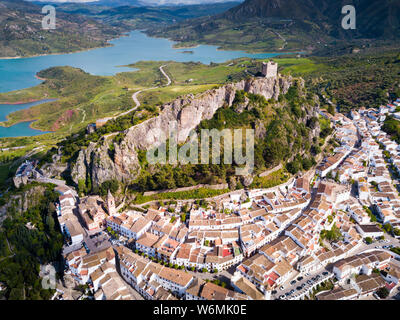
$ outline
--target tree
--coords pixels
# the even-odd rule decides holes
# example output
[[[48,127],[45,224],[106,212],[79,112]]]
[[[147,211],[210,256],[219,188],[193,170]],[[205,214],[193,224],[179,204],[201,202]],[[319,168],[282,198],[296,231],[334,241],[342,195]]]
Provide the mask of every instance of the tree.
[[[336,172],[335,178],[335,182],[339,183],[339,181],[340,175],[338,169]]]
[[[313,165],[312,160],[311,160],[308,158],[304,158],[302,164],[304,170],[309,170],[312,166]]]
[[[183,224],[186,220],[186,213],[182,213],[180,217],[182,223],[183,221]]]
[[[387,298],[389,294],[389,292],[387,288],[385,287],[380,288],[377,292],[376,292],[379,297],[383,299]]]
[[[390,223],[386,223],[383,227],[384,230],[389,234],[391,234],[393,232],[393,228],[391,224]]]
[[[366,236],[365,241],[367,244],[371,244],[373,241],[371,237],[367,237]]]
[[[79,179],[78,182],[78,189],[79,193],[83,193],[81,194],[85,193],[86,189],[86,181],[83,179]]]
[[[99,194],[102,196],[106,196],[108,192],[109,191],[114,194],[115,193],[118,191],[119,187],[119,182],[116,180],[109,180],[102,183],[99,190]]]
[[[208,271],[207,268],[202,268],[202,272],[205,273]]]
[[[331,115],[335,115],[335,109],[333,105],[329,104],[327,108],[327,110]]]

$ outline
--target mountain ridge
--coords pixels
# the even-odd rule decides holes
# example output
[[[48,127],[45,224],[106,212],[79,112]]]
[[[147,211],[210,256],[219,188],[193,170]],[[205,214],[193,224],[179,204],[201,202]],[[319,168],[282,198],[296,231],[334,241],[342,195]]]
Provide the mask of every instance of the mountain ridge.
[[[150,35],[169,38],[175,41],[193,45],[200,43],[218,45],[224,49],[245,49],[249,51],[259,52],[283,50],[290,51],[306,50],[310,52],[323,49],[327,46],[334,46],[341,42],[368,42],[375,46],[374,40],[385,41],[400,39],[400,1],[383,0],[378,3],[373,0],[317,0],[247,0],[221,14],[210,17],[205,17],[183,22],[158,30],[154,29],[150,31]],[[342,21],[345,16],[342,12],[343,5],[353,5],[356,9],[356,30],[343,30]]]
[[[56,29],[52,30],[43,30],[41,22],[45,16],[42,12],[42,7],[33,3],[27,2],[21,0],[9,1],[0,1],[0,57],[24,57],[36,55],[47,54],[74,52],[108,45],[108,41],[121,35],[125,31],[117,26],[108,26],[79,15],[72,15],[61,11],[57,11]]]

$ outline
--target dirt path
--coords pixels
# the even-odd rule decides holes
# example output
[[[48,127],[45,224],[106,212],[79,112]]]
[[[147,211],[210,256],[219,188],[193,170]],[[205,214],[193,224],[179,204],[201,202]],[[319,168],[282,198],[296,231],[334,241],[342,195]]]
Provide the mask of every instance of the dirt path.
[[[118,115],[117,117],[120,117],[125,115],[136,110],[141,104],[139,100],[138,101],[138,96],[140,93],[154,89],[160,88],[162,86],[157,86],[149,88],[148,88],[137,91],[132,95],[132,98],[135,104],[135,107],[134,107],[129,110]],[[165,65],[159,67],[160,72],[167,78],[168,82],[165,86],[167,86],[171,85],[172,81],[163,68],[167,66]]]
[[[82,123],[85,121],[86,117],[86,111],[84,109],[78,108],[76,109],[82,111],[83,116],[81,122]]]
[[[15,256],[15,253],[13,253],[13,250],[12,250],[8,240],[6,236],[6,240],[9,250],[12,254],[12,255],[5,257],[0,260],[0,262],[4,260],[12,257]]]
[[[284,42],[283,46],[278,50],[282,50],[286,47],[287,43],[286,39],[277,32],[275,31],[270,31],[279,37],[283,42],[284,40]]]

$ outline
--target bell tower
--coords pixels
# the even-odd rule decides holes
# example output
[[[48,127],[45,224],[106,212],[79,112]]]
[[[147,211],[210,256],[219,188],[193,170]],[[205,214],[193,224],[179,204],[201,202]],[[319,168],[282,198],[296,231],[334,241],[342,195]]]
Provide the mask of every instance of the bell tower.
[[[114,216],[116,214],[115,201],[115,200],[110,190],[108,190],[107,199],[107,209],[110,216]]]

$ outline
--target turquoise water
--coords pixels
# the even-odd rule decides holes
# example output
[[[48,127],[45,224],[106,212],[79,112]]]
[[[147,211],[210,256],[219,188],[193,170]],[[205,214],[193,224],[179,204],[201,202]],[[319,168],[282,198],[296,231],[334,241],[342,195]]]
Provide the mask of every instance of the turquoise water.
[[[23,122],[17,124],[10,127],[4,127],[0,126],[0,137],[10,137],[29,136],[33,136],[48,133],[42,131],[30,128],[29,126],[32,122]],[[0,104],[0,123],[7,120],[6,116],[10,113],[20,110],[25,109],[41,104],[48,102],[54,101],[54,99],[47,99],[29,103],[12,105],[8,104]]]
[[[38,101],[29,103],[10,105],[12,104],[0,104],[0,122],[6,121],[7,120],[6,116],[10,113],[20,110],[25,109],[41,104],[48,102],[55,101],[55,99],[46,99]]]
[[[100,48],[87,51],[70,54],[52,55],[18,59],[0,59],[0,92],[6,92],[34,86],[42,82],[35,77],[36,73],[44,69],[55,66],[70,66],[80,68],[87,72],[96,75],[114,75],[115,73],[133,70],[130,68],[118,66],[131,64],[143,60],[165,61],[170,60],[182,62],[194,61],[208,64],[211,62],[220,63],[229,60],[241,57],[262,58],[267,58],[279,55],[270,53],[260,54],[250,54],[243,51],[218,51],[216,46],[202,45],[198,47],[190,49],[194,54],[184,54],[188,49],[175,49],[172,47],[174,43],[166,39],[156,38],[150,38],[143,33],[138,31],[133,31],[127,37],[123,37],[111,41],[113,47]],[[9,106],[9,112],[5,105],[1,109],[0,118],[13,111],[16,106]],[[0,137],[4,137],[4,132],[0,129]],[[31,129],[30,135],[38,131]],[[21,134],[22,136],[29,132],[24,130]],[[9,130],[14,131],[16,126],[9,128]]]
[[[22,137],[35,136],[47,133],[49,132],[43,132],[39,130],[33,129],[29,127],[32,122],[23,122],[17,124],[10,127],[1,127],[0,125],[0,138],[13,137]]]

